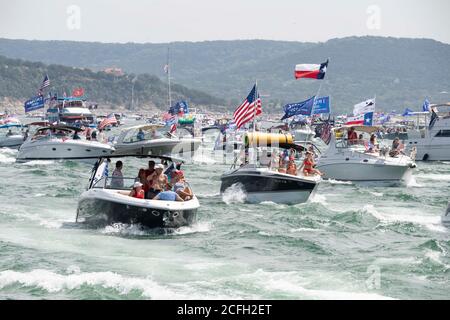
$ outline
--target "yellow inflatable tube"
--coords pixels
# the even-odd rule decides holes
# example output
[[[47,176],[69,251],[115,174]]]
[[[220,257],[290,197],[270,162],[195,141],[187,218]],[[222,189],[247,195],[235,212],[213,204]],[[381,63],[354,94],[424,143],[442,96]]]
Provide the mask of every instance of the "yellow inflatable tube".
[[[289,133],[285,134],[271,133],[253,132],[249,132],[245,134],[244,141],[246,147],[259,146],[269,146],[273,144],[277,145],[284,144],[294,144],[293,136]]]

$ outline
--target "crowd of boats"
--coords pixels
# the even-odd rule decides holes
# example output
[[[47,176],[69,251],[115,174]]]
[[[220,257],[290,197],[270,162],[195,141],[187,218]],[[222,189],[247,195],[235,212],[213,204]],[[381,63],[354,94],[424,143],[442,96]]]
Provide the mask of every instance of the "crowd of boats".
[[[44,120],[24,124],[15,117],[5,114],[0,121],[0,148],[18,148],[16,162],[38,160],[67,160],[87,162],[94,165],[86,191],[79,198],[76,222],[97,225],[117,222],[128,223],[139,223],[147,227],[176,228],[191,224],[194,220],[200,204],[182,168],[201,149],[220,153],[225,161],[231,161],[231,168],[221,175],[220,193],[224,193],[231,188],[239,188],[246,196],[246,201],[253,203],[268,201],[289,204],[298,204],[306,201],[317,192],[317,188],[323,179],[330,179],[357,182],[379,182],[396,185],[408,183],[417,165],[415,161],[450,161],[450,104],[433,106],[437,113],[420,115],[428,118],[405,130],[392,130],[396,125],[382,126],[346,125],[344,121],[333,121],[317,118],[313,122],[289,123],[267,120],[236,130],[231,119],[215,116],[198,114],[175,129],[159,121],[159,116],[127,118],[144,123],[118,127],[114,136],[110,131],[104,133],[109,127],[119,125],[124,115],[108,121],[105,116],[100,122],[80,99],[61,99],[58,105],[48,110]],[[137,159],[141,166],[135,168],[137,173],[141,167],[145,167],[137,177],[124,177],[119,164],[136,162],[126,160]],[[213,146],[207,144],[209,130],[215,132]],[[450,224],[450,207],[443,216],[442,221]]]

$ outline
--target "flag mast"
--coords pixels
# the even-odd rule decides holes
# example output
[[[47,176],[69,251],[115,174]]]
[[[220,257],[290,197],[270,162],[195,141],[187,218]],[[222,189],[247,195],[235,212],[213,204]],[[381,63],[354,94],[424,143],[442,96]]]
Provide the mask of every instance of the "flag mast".
[[[168,47],[167,54],[167,71],[168,89],[168,99],[169,109],[170,109],[172,105],[171,98],[171,87],[170,66],[170,47]]]
[[[257,132],[256,131],[256,117],[258,102],[258,98],[257,100],[258,94],[257,83],[257,79],[255,79],[255,102],[253,118],[253,133]]]

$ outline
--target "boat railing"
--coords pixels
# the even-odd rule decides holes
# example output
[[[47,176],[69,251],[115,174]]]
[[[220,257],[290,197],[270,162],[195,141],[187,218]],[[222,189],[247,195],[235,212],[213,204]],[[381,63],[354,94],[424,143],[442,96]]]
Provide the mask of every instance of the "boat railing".
[[[137,178],[125,177],[102,177],[102,178],[95,182],[94,183],[92,188],[110,189],[119,190],[126,190],[131,191],[135,182],[138,181]]]

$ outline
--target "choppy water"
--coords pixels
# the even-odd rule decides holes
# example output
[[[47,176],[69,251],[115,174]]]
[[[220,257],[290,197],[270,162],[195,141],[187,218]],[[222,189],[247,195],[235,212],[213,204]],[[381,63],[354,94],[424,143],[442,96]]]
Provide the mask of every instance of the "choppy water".
[[[440,217],[449,201],[450,181],[450,163],[420,164],[414,174],[415,180],[406,187],[363,186],[334,181],[322,183],[314,199],[308,203],[294,206],[265,203],[258,205],[244,204],[241,192],[229,192],[223,196],[219,196],[220,176],[228,167],[204,157],[203,162],[183,167],[201,203],[196,224],[182,228],[170,234],[155,233],[132,225],[113,225],[100,229],[82,229],[74,223],[78,196],[84,191],[91,169],[88,165],[70,162],[36,161],[24,164],[14,164],[15,151],[0,148],[0,299],[206,299],[240,298],[259,299],[372,299],[450,298],[450,230],[441,224]]]

